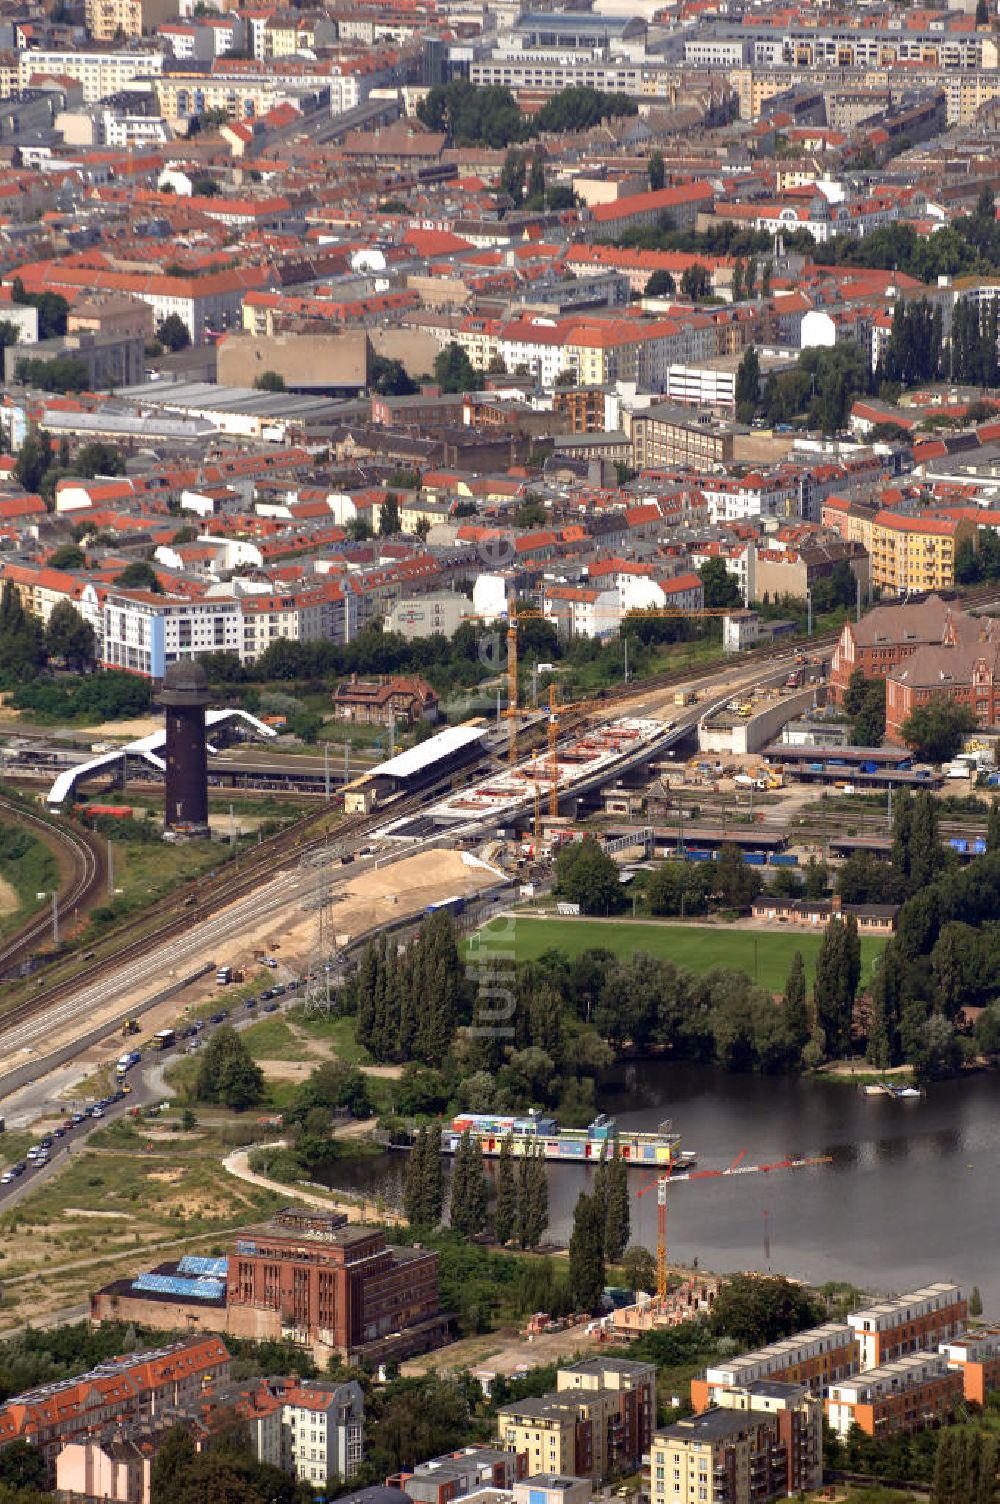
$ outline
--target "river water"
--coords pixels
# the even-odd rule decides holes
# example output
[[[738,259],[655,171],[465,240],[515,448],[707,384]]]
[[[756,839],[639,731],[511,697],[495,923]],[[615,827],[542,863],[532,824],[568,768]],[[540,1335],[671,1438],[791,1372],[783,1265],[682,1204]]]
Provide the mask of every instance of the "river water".
[[[979,1285],[989,1315],[1000,1317],[1000,1075],[984,1074],[931,1086],[923,1099],[910,1101],[861,1096],[853,1087],[786,1078],[732,1075],[708,1066],[646,1061],[617,1068],[602,1084],[600,1106],[627,1125],[651,1129],[668,1116],[703,1168],[723,1168],[745,1150],[744,1165],[795,1157],[830,1155],[833,1162],[805,1169],[674,1183],[668,1193],[668,1257],[714,1270],[771,1269],[813,1281],[846,1280],[875,1291],[896,1291],[943,1278]],[[403,1155],[331,1165],[330,1184],[382,1194],[390,1204],[399,1200]],[[567,1240],[575,1201],[592,1172],[568,1165],[549,1166],[550,1237]],[[632,1170],[632,1240],[656,1249],[656,1190],[640,1195],[652,1177]]]

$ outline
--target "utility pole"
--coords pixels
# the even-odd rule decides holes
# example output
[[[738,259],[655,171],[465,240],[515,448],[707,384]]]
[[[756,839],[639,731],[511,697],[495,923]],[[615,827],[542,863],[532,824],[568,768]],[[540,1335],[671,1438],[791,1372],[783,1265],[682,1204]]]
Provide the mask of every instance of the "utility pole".
[[[856,620],[860,623],[862,612],[862,600],[861,581],[859,575],[856,579]]]
[[[345,739],[344,746],[344,783],[345,787],[349,781],[349,742]]]
[[[237,837],[234,811],[234,807],[231,802],[229,808],[230,830],[230,844],[232,849],[235,850],[237,842]]]
[[[626,634],[623,634],[624,652],[624,682],[627,687],[629,680],[628,655],[628,638]]]
[[[807,588],[806,593],[807,615],[807,637],[811,638],[813,631],[813,624],[812,607],[811,590]]]
[[[389,724],[389,754],[391,759],[395,754],[395,713],[391,710]]]
[[[108,837],[107,844],[107,891],[109,900],[112,900],[114,895],[114,857],[112,841]]]
[[[330,783],[329,750],[330,750],[329,741],[324,744],[324,780],[325,800],[329,804],[330,796]]]
[[[57,947],[59,943],[59,924],[58,901],[58,890],[53,890],[52,895],[52,928],[53,942]]]

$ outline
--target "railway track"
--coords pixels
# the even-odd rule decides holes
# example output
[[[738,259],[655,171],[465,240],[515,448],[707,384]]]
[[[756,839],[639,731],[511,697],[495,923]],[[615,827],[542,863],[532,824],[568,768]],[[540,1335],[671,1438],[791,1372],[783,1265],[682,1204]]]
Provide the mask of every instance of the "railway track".
[[[111,966],[125,970],[147,957],[151,951],[191,930],[196,915],[198,923],[251,896],[263,881],[276,878],[283,870],[328,847],[327,834],[312,835],[311,830],[330,810],[314,810],[256,849],[252,855],[241,859],[240,869],[209,884],[202,878],[147,909],[141,918],[158,920],[135,939],[118,946],[68,977],[11,1006],[0,1015],[0,1039],[17,1026],[79,994],[84,994],[103,979]],[[386,821],[387,811],[396,819],[418,811],[426,799],[441,791],[451,779],[443,779],[416,794],[381,807],[370,815],[347,816],[339,823],[330,854],[357,844]]]
[[[142,914],[143,934],[96,957],[90,964],[17,1003],[0,1015],[0,1039],[18,1026],[75,998],[86,997],[112,966],[126,971],[160,946],[192,929],[193,909],[200,922],[249,897],[263,881],[274,879],[293,858],[297,863],[329,844],[326,833],[313,834],[313,829],[329,812],[329,805],[311,811],[240,860],[239,868],[209,883],[202,878],[159,901]],[[570,712],[562,719],[562,731],[575,729],[584,722],[613,712],[622,703],[678,685],[717,679],[722,664],[700,670],[690,666],[645,677],[640,684],[621,685],[598,693],[591,704]],[[427,802],[452,785],[452,774],[413,794],[379,808],[370,815],[345,816],[337,826],[334,848],[350,849],[387,822],[418,812]],[[740,655],[730,666],[734,670],[774,663],[777,656],[772,646],[761,646]],[[839,633],[830,632],[817,635],[807,643],[811,653],[832,646]],[[802,651],[802,644],[789,645],[788,652]],[[461,777],[469,776],[479,765],[464,769]]]
[[[94,895],[100,883],[102,870],[98,849],[80,832],[25,810],[22,806],[8,799],[0,798],[0,809],[21,824],[38,833],[46,840],[56,840],[69,857],[74,868],[69,885],[59,893],[60,912],[76,908]],[[51,918],[47,910],[29,920],[0,946],[0,970],[5,969],[28,954],[51,930]]]

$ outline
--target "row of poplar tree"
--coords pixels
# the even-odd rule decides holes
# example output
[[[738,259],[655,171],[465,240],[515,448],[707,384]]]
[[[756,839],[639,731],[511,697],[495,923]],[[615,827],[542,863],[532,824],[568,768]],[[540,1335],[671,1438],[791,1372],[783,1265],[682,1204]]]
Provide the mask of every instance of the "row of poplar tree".
[[[571,1281],[581,1308],[595,1309],[604,1285],[607,1264],[619,1262],[629,1241],[630,1215],[626,1162],[617,1153],[598,1164],[591,1191],[581,1194],[574,1215],[574,1230],[570,1248]],[[529,1150],[515,1160],[509,1135],[503,1142],[496,1169],[492,1224],[493,1240],[503,1245],[514,1243],[524,1249],[539,1247],[548,1225],[548,1191],[544,1159],[540,1151]],[[445,1186],[440,1129],[428,1125],[416,1133],[408,1159],[404,1185],[404,1210],[410,1226],[427,1231],[439,1225],[444,1216]],[[449,1226],[470,1239],[485,1232],[489,1223],[489,1183],[479,1142],[467,1130],[459,1139],[453,1161],[449,1211]]]
[[[492,1223],[493,1239],[500,1244],[514,1242],[524,1249],[539,1247],[548,1225],[548,1191],[544,1160],[540,1152],[526,1152],[515,1165],[510,1137],[504,1139],[497,1165]],[[418,1130],[411,1147],[403,1187],[404,1212],[410,1225],[426,1232],[438,1226],[444,1217],[445,1192],[440,1129],[428,1126]],[[489,1183],[479,1142],[467,1130],[459,1140],[453,1160],[448,1221],[451,1227],[469,1239],[485,1232],[489,1222]]]

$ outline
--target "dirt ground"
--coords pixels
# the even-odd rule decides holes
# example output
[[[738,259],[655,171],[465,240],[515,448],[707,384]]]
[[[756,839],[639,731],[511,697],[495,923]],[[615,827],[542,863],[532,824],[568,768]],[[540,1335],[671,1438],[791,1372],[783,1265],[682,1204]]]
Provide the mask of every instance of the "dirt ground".
[[[10,881],[0,877],[0,917],[15,913],[19,906],[18,896]]]
[[[560,1332],[540,1334],[529,1339],[510,1329],[465,1339],[438,1350],[422,1355],[403,1364],[400,1371],[405,1375],[418,1375],[434,1371],[452,1373],[482,1369],[491,1373],[510,1375],[522,1368],[545,1365],[581,1352],[596,1351],[603,1345],[597,1336],[587,1334],[585,1325],[577,1325]]]
[[[468,865],[457,851],[436,849],[407,857],[384,868],[368,871],[357,878],[333,885],[328,917],[338,948],[368,930],[421,912],[427,905],[454,896],[469,897],[496,883],[496,874],[485,867]],[[300,966],[307,963],[318,939],[317,909],[299,910],[297,917],[292,910],[283,914],[284,923],[262,937],[266,945],[276,944],[278,955],[286,962],[293,956]]]

